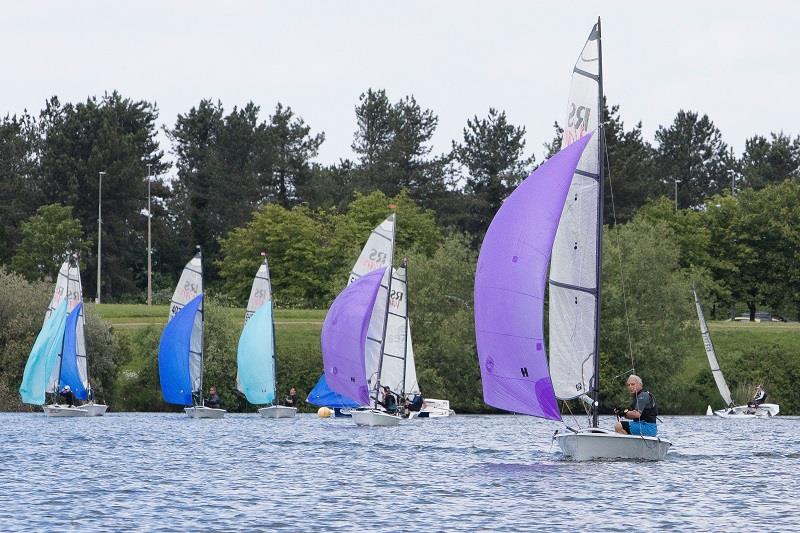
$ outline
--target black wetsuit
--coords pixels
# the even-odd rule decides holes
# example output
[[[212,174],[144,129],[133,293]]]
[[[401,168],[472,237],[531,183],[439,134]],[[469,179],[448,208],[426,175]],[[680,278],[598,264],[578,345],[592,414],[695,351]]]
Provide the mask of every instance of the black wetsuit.
[[[285,397],[285,401],[284,402],[285,406],[292,407],[297,407],[297,396],[296,394],[292,395],[290,394]]]
[[[59,393],[60,397],[64,398],[65,402],[71,407],[75,405],[75,397],[74,393],[70,390],[64,390],[62,389]]]
[[[205,406],[211,408],[219,409],[220,407],[220,399],[218,395],[219,394],[214,393],[209,396],[205,401]]]
[[[392,393],[388,393],[390,394],[385,395],[384,400],[380,403],[385,409],[388,413],[395,413],[397,410],[397,401],[395,397]]]
[[[640,414],[639,422],[657,424],[657,410],[654,396],[650,392],[643,389],[639,391],[632,401],[629,410],[637,410]],[[624,430],[631,435],[630,423],[638,421],[622,420],[621,424]]]

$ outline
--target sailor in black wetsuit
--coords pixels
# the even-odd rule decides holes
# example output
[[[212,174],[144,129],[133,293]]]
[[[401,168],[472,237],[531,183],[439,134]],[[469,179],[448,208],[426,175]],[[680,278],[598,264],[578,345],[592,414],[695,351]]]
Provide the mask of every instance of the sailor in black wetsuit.
[[[395,414],[397,411],[397,399],[388,386],[383,386],[383,400],[379,404],[383,406],[387,413],[391,414]]]
[[[65,385],[59,392],[59,396],[63,398],[70,408],[75,406],[75,396],[71,389],[69,385]]]
[[[212,386],[209,390],[209,397],[205,399],[204,405],[209,408],[220,409],[220,399],[217,393],[216,387]]]
[[[628,409],[615,409],[615,414],[622,419],[615,424],[615,432],[632,435],[657,436],[657,413],[655,399],[651,393],[643,389],[643,382],[639,376],[630,375],[626,383],[627,387],[633,398],[631,405]]]

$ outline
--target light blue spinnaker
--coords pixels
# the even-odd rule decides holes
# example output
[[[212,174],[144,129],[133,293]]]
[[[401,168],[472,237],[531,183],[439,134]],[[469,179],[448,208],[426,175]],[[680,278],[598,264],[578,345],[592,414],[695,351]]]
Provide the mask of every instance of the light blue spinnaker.
[[[269,404],[275,402],[275,377],[272,300],[263,303],[255,313],[246,322],[239,341],[237,356],[239,389],[251,404]]]
[[[65,385],[69,385],[71,390],[76,398],[84,401],[88,399],[88,392],[81,377],[78,364],[78,326],[81,319],[81,313],[83,305],[81,301],[72,311],[67,317],[65,325],[63,347],[61,358],[61,365],[58,386],[58,390],[61,390]]]
[[[192,400],[193,384],[190,361],[192,333],[195,325],[195,320],[203,301],[203,295],[199,294],[175,314],[167,324],[160,339],[158,359],[160,382],[163,397],[166,402],[179,405],[192,406]]]
[[[19,391],[23,402],[35,405],[43,405],[45,401],[46,386],[49,378],[52,374],[63,344],[66,321],[67,303],[64,299],[45,322],[35,342],[25,367],[23,378]]]

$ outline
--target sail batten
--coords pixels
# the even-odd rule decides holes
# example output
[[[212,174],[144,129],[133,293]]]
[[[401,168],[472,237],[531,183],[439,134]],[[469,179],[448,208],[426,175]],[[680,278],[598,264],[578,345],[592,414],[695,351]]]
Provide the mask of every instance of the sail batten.
[[[475,278],[474,298],[476,340],[482,378],[484,402],[497,408],[555,420],[561,419],[549,372],[543,334],[543,319],[544,297],[548,266],[559,221],[576,166],[591,136],[591,134],[559,152],[526,178],[505,201],[493,218],[482,243]]]
[[[725,402],[726,407],[733,405],[732,397],[729,388],[719,365],[706,321],[704,315],[700,301],[694,288],[692,288],[696,309],[705,350],[714,379],[721,396]]]

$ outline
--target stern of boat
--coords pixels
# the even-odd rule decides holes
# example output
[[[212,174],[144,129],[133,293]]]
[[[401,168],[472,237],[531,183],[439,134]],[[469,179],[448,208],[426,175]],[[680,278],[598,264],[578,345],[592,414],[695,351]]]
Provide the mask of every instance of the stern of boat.
[[[268,418],[290,418],[294,417],[297,412],[297,409],[293,407],[275,405],[258,409],[258,413],[263,417]]]
[[[672,442],[660,438],[635,435],[625,435],[599,428],[591,428],[579,431],[557,432],[553,438],[566,458],[577,461],[602,460],[606,459],[658,461],[665,459]]]

